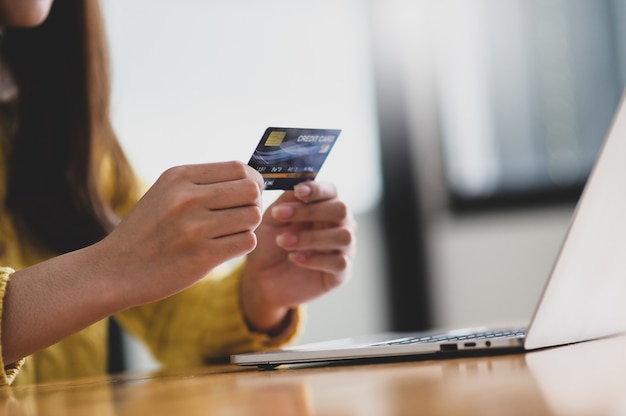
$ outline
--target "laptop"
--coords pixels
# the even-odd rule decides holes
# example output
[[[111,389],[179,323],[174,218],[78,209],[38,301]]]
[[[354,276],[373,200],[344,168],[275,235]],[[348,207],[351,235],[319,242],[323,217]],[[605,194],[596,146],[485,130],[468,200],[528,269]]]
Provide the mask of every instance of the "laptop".
[[[619,105],[601,150],[576,207],[570,225],[534,312],[527,325],[495,328],[483,327],[413,333],[386,333],[293,346],[271,351],[237,354],[231,356],[231,363],[238,365],[253,365],[262,368],[272,368],[285,364],[327,363],[366,360],[402,360],[466,355],[522,352],[582,342],[626,333],[626,114],[625,93]]]

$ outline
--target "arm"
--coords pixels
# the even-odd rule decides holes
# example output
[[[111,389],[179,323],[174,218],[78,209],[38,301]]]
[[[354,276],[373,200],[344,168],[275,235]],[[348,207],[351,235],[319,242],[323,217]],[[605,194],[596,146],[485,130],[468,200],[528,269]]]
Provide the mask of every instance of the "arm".
[[[262,179],[256,171],[239,162],[227,162],[178,167],[165,172],[131,212],[109,236],[92,246],[60,256],[12,274],[8,284],[4,300],[1,333],[4,364],[11,363],[59,341],[93,323],[122,310],[171,296],[194,284],[215,267],[225,261],[249,252],[257,245],[254,230],[261,220],[261,201]]]

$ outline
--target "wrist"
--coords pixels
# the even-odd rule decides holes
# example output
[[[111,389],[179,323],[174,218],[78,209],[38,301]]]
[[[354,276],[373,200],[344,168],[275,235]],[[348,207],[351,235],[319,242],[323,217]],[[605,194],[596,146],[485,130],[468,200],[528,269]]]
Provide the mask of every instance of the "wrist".
[[[272,338],[278,337],[291,327],[294,319],[294,309],[286,309],[280,316],[279,320],[273,319],[268,319],[267,321],[253,320],[249,320],[246,316],[246,324],[251,332],[264,334]]]
[[[273,336],[280,334],[283,330],[289,326],[292,318],[291,310],[287,307],[273,305],[267,301],[263,295],[261,290],[255,285],[250,284],[250,279],[243,275],[240,287],[241,306],[244,319],[250,331],[258,333],[264,333],[268,335]]]
[[[93,290],[99,293],[100,305],[103,311],[110,315],[134,306],[129,296],[128,289],[124,284],[124,268],[119,266],[112,258],[111,254],[102,242],[99,242],[75,252],[68,254],[76,256],[72,261],[76,264],[82,265],[84,274],[90,276],[90,284]]]

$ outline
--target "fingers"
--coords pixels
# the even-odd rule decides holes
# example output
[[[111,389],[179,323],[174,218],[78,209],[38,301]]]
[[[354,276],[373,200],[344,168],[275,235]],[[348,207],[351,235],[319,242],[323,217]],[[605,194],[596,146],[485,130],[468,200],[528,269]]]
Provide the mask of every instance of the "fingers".
[[[340,224],[350,220],[351,214],[345,203],[337,198],[337,192],[334,185],[328,183],[308,181],[298,184],[292,192],[286,192],[274,203],[270,209],[272,219],[278,222],[330,222],[336,224]]]
[[[163,205],[169,205],[173,211],[185,212],[190,209],[200,208],[206,210],[216,211],[248,206],[254,206],[261,207],[262,203],[261,197],[263,188],[262,178],[258,172],[240,162],[224,162],[218,163],[179,166],[169,169],[163,173],[155,185],[159,190],[157,194],[161,200]]]
[[[254,231],[262,220],[262,179],[256,171],[239,162],[226,162],[224,163],[180,166],[165,171],[150,190],[146,193],[126,220],[124,229],[134,229],[134,238],[140,238],[136,230],[145,230],[144,238],[149,241],[155,241],[148,233],[157,233],[159,238],[168,247],[185,247],[194,246],[201,247],[209,240]]]
[[[282,233],[277,235],[276,242],[279,247],[289,251],[317,250],[344,251],[352,248],[356,224],[349,209],[345,203],[337,198],[336,188],[331,184],[307,182],[298,185],[293,192],[295,198],[300,198],[301,201],[286,200],[274,204],[270,210],[272,219],[286,227]]]
[[[333,288],[345,282],[350,276],[350,272],[352,261],[350,257],[342,253],[332,254],[324,254],[317,252],[293,252],[288,255],[290,261],[303,268],[323,272],[323,275],[326,280],[325,285],[325,291]]]
[[[295,200],[284,200],[274,205],[271,209],[273,220],[285,225],[284,231],[276,236],[276,244],[289,253],[288,257],[290,261],[304,268],[323,272],[327,275],[326,279],[335,280],[334,286],[344,280],[351,266],[351,261],[355,254],[355,241],[356,223],[345,203],[338,199],[335,187],[329,184],[308,182],[298,185],[294,190],[293,194]]]
[[[332,273],[340,273],[347,270],[355,253],[355,247],[354,243],[355,237],[352,229],[345,227],[340,228],[320,229],[306,231],[290,232],[286,232],[277,236],[276,240],[276,244],[280,247],[289,252],[288,256],[291,261],[301,266],[311,269]]]
[[[259,206],[262,204],[262,191],[253,180],[236,180],[227,182],[219,183],[208,185],[199,185],[198,192],[202,192],[202,197],[205,208],[212,210],[219,210],[248,205],[253,204]]]
[[[202,185],[206,185],[246,179],[253,179],[256,183],[261,191],[263,188],[263,178],[257,171],[240,161],[223,162],[200,164],[177,166],[169,169],[164,172],[158,180],[168,182],[188,181],[195,184]]]
[[[200,237],[207,238],[219,238],[243,232],[252,231],[261,223],[261,212],[259,208],[255,207],[240,207],[226,210],[214,211],[194,224],[199,228],[197,230],[199,234],[204,234]]]
[[[307,222],[317,223],[319,222],[337,224],[341,224],[345,223],[351,219],[351,215],[345,203],[337,199],[333,200],[320,202],[313,204],[291,203],[283,203],[276,205],[271,208],[271,214],[274,220],[280,222],[302,223]]]
[[[306,231],[290,232],[283,233],[277,236],[276,241],[277,245],[287,250],[292,251],[317,250],[335,250],[344,251],[349,248],[354,240],[354,236],[352,230],[345,228],[333,228],[329,229],[318,229]]]
[[[302,182],[294,187],[294,195],[296,199],[306,203],[336,198],[337,194],[336,188],[332,183],[308,181],[310,182]]]

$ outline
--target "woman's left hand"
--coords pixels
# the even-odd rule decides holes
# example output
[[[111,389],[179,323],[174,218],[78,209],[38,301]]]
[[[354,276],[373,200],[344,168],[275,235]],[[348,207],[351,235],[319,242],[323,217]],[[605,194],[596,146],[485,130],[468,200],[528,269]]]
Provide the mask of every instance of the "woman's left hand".
[[[297,184],[293,191],[286,191],[266,210],[261,224],[256,230],[257,246],[248,256],[242,280],[242,307],[248,323],[253,330],[267,332],[278,329],[289,309],[320,296],[337,287],[349,279],[356,250],[355,240],[356,222],[346,204],[339,199],[334,184],[309,181]]]

